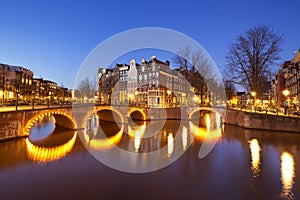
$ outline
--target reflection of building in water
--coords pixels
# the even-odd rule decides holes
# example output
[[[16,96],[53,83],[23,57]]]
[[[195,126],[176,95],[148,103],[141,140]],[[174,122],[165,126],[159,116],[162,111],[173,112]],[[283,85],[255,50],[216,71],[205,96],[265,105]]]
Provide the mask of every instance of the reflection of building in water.
[[[293,156],[289,153],[287,152],[283,152],[281,156],[281,176],[282,188],[281,195],[283,198],[290,199],[294,199],[294,195],[292,191],[293,185],[294,185],[295,171],[295,164]]]
[[[74,145],[76,138],[77,133],[75,132],[74,136],[67,142],[65,144],[54,147],[48,147],[50,148],[37,146],[31,143],[27,137],[26,142],[26,147],[28,158],[34,161],[42,163],[46,162],[50,162],[64,157],[71,151]]]
[[[259,176],[260,170],[260,153],[261,149],[257,140],[258,139],[253,139],[249,141],[249,145],[251,154],[251,165],[252,175],[253,179],[257,178]]]

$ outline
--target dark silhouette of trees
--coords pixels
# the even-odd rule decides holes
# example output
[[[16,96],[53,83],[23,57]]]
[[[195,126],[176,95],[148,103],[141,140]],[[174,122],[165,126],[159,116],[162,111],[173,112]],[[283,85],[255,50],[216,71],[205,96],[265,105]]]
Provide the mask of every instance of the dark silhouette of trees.
[[[264,25],[260,25],[251,28],[244,34],[239,35],[236,40],[231,46],[229,51],[225,59],[227,63],[225,71],[227,76],[226,79],[230,80],[235,83],[243,85],[248,91],[255,91],[259,97],[263,92],[263,86],[268,75],[270,72],[272,65],[274,65],[276,61],[280,59],[279,53],[281,52],[282,35],[279,34],[272,29],[268,26]]]

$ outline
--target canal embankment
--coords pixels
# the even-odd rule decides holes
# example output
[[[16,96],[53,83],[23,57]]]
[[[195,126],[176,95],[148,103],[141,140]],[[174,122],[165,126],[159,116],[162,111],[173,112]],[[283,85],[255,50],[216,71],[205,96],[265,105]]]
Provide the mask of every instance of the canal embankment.
[[[276,131],[289,132],[300,133],[300,118],[290,116],[274,115],[262,113],[248,112],[237,110],[227,109],[225,121],[225,124],[229,124],[249,129]]]

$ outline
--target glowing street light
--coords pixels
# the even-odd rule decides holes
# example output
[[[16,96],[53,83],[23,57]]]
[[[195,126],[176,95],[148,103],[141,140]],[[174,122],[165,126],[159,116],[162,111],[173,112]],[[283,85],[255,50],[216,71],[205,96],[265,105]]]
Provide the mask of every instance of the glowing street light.
[[[285,97],[287,98],[287,97],[290,93],[290,91],[286,89],[284,90],[282,91],[284,92],[282,92]],[[287,106],[289,105],[285,104],[284,109],[284,113],[286,116],[287,112]]]
[[[168,97],[169,101],[168,100],[169,106],[170,108],[171,105],[171,100],[170,96],[172,92],[170,91],[172,90],[167,90]]]
[[[255,111],[256,113],[256,93],[257,92],[253,91],[251,92],[251,96],[253,96],[254,100],[254,105],[253,103]]]
[[[287,97],[290,93],[290,91],[286,89],[284,90],[282,91],[284,92],[282,92],[285,97]]]

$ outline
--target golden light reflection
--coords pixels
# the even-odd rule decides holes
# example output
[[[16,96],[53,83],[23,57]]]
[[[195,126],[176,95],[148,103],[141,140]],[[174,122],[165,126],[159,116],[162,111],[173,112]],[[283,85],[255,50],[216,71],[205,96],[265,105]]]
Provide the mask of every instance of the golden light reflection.
[[[137,126],[138,127],[133,127],[129,125],[128,126],[128,134],[130,137],[134,137],[134,139],[137,135],[138,136],[142,137],[144,135],[146,128],[146,122],[144,122],[143,125]]]
[[[206,128],[208,132],[210,130],[211,120],[210,115],[209,114],[205,114]]]
[[[38,146],[31,143],[27,137],[26,142],[26,149],[29,160],[30,159],[37,162],[42,163],[50,162],[56,160],[60,159],[66,156],[72,149],[76,140],[77,132],[75,132],[74,136],[67,142],[64,144],[54,147],[48,147],[50,148]]]
[[[221,117],[219,113],[216,113],[216,126],[217,130],[219,128],[221,128]]]
[[[128,127],[128,134],[129,136],[134,138],[134,148],[137,153],[140,148],[141,140],[141,139],[143,136],[145,132],[146,128],[146,122],[144,122],[143,125],[136,127],[135,128],[130,126],[129,124]]]
[[[134,147],[136,152],[140,149],[141,139],[141,137],[137,135],[134,140]]]
[[[168,134],[167,141],[167,155],[169,159],[172,155],[174,150],[174,138],[172,133],[171,132]]]
[[[121,129],[115,135],[108,138],[99,139],[97,138],[90,138],[88,134],[85,132],[83,136],[84,139],[86,144],[92,149],[95,150],[107,150],[112,148],[117,144],[120,142],[123,132],[124,125],[122,125]]]
[[[259,176],[260,170],[260,153],[261,149],[260,147],[257,139],[253,139],[249,141],[249,145],[251,154],[251,166],[252,176],[253,178],[257,178]]]
[[[294,199],[294,195],[292,191],[292,188],[294,184],[295,172],[295,164],[293,156],[289,153],[287,152],[283,152],[281,156],[281,177],[282,187],[281,195],[283,198],[290,199]]]
[[[200,127],[196,125],[191,122],[189,122],[190,131],[195,135],[196,139],[198,139],[200,141],[204,141],[206,139],[207,142],[212,142],[218,140],[222,135],[222,129],[220,128],[213,130],[209,130],[208,132],[207,128]]]
[[[187,140],[188,142],[187,138],[188,134],[187,133],[187,128],[184,126],[183,125],[182,132],[182,140],[183,150],[185,150],[187,146]]]

